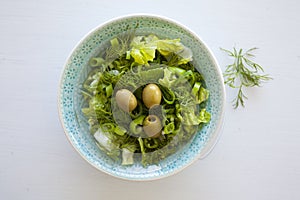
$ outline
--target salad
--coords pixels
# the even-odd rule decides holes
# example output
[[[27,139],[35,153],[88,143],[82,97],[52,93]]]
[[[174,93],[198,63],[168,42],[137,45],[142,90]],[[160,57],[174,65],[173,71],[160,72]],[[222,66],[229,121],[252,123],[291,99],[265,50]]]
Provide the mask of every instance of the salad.
[[[210,121],[210,114],[206,109],[206,104],[209,97],[209,92],[206,87],[204,78],[195,68],[192,62],[193,57],[192,51],[181,43],[179,39],[162,39],[153,34],[147,35],[127,34],[111,39],[105,50],[100,52],[97,56],[90,59],[89,64],[90,72],[83,84],[81,90],[84,100],[82,112],[90,127],[90,132],[93,136],[98,147],[112,159],[123,165],[131,165],[135,163],[140,163],[144,166],[155,164],[178,151],[189,142],[202,127]]]

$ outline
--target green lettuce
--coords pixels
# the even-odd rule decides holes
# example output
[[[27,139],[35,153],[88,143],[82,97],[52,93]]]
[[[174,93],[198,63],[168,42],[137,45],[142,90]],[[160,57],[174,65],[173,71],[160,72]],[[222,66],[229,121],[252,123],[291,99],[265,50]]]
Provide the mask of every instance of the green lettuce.
[[[166,57],[167,58],[171,56],[169,55],[177,55],[178,57],[178,64],[185,64],[192,60],[192,51],[188,48],[183,45],[180,41],[180,39],[159,39],[154,35],[150,35],[146,37],[144,36],[138,36],[134,37],[130,45],[131,48],[129,52],[130,52],[130,56],[133,57],[135,62],[142,65],[147,65],[149,61],[153,61],[155,57],[155,54],[156,50],[162,55]],[[129,58],[128,54],[125,58]]]
[[[131,46],[130,54],[134,59],[135,62],[142,65],[148,64],[148,61],[153,61],[153,60],[155,57],[155,53],[157,46],[156,48],[156,43],[151,41],[145,41],[143,36],[139,36],[134,38],[133,39],[130,46]]]
[[[156,43],[157,49],[162,55],[167,56],[171,54],[172,53],[177,53],[183,50],[184,48],[184,46],[180,43],[180,39],[176,39],[170,40],[171,39],[166,39],[164,40],[157,40]]]

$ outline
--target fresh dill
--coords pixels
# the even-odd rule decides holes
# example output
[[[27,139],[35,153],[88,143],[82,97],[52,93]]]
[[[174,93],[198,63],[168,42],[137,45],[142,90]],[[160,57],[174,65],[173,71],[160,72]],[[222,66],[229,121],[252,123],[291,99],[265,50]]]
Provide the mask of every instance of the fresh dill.
[[[253,87],[257,86],[259,87],[263,84],[261,83],[272,79],[268,74],[264,74],[264,70],[261,65],[260,65],[249,59],[255,57],[253,51],[259,49],[255,47],[243,52],[243,48],[238,50],[235,48],[231,51],[221,48],[222,51],[226,52],[229,56],[234,58],[234,62],[231,64],[226,66],[225,72],[223,73],[224,79],[224,83],[230,87],[238,90],[237,97],[233,99],[233,106],[236,110],[240,105],[245,106],[245,99],[248,99],[243,90],[245,86],[246,87]]]
[[[122,56],[129,50],[130,46],[130,44],[134,36],[135,36],[136,30],[138,28],[139,24],[137,24],[134,28],[130,28],[128,25],[126,28],[126,32],[125,30],[124,34],[120,35],[112,40],[111,41],[111,45],[106,49],[106,53],[105,60],[110,62]]]

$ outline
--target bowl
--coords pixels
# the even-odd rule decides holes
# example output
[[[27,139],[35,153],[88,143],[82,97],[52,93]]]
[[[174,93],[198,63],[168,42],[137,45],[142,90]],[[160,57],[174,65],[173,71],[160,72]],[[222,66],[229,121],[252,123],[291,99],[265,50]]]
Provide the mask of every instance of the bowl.
[[[64,66],[59,86],[58,103],[59,116],[65,133],[71,144],[86,161],[97,169],[115,177],[128,180],[136,180],[141,181],[158,179],[172,175],[182,170],[196,161],[203,158],[212,150],[218,139],[220,134],[224,116],[225,91],[223,81],[222,74],[217,62],[211,51],[199,36],[183,25],[166,17],[148,14],[135,14],[131,15],[123,16],[111,20],[95,28],[82,38],[72,51]],[[203,126],[201,130],[197,132],[191,141],[180,150],[162,160],[157,164],[149,165],[145,167],[138,163],[127,166],[120,165],[112,160],[96,146],[94,137],[89,133],[89,128],[86,120],[77,114],[81,112],[82,96],[79,90],[83,81],[87,76],[89,59],[99,53],[99,47],[110,40],[128,30],[128,28],[134,28],[137,34],[154,34],[163,38],[180,38],[181,42],[193,52],[193,63],[195,67],[204,77],[207,89],[211,92],[208,100],[206,110],[211,113],[211,119],[209,123]]]

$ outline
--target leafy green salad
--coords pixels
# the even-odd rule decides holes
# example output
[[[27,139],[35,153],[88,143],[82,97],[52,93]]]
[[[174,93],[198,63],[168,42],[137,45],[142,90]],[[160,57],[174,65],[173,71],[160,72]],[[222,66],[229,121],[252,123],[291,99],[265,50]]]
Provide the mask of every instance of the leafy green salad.
[[[131,165],[135,163],[140,163],[144,166],[155,164],[178,151],[189,142],[204,125],[210,121],[210,114],[206,109],[209,92],[206,88],[204,77],[195,69],[192,61],[193,57],[192,51],[181,43],[179,39],[162,39],[152,34],[148,35],[124,34],[109,41],[105,49],[96,56],[90,59],[89,64],[90,71],[82,86],[81,92],[84,98],[84,102],[81,110],[90,127],[90,132],[93,136],[98,147],[112,159],[123,165]]]

